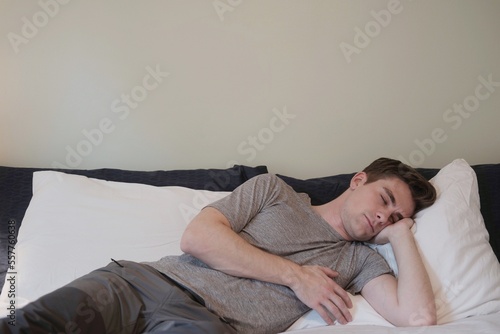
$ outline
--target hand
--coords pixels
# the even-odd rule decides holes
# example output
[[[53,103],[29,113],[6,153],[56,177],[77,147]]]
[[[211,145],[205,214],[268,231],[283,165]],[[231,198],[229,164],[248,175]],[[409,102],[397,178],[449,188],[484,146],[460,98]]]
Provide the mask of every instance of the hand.
[[[392,237],[396,237],[401,236],[406,233],[411,229],[414,224],[414,220],[410,218],[403,218],[397,222],[384,228],[382,231],[369,241],[371,243],[378,244],[382,245],[388,243]]]
[[[329,326],[336,320],[343,325],[353,320],[348,308],[352,308],[352,303],[346,291],[337,284],[333,279],[340,274],[328,268],[319,266],[301,266],[299,273],[298,278],[291,288],[299,299],[305,304],[317,312]]]

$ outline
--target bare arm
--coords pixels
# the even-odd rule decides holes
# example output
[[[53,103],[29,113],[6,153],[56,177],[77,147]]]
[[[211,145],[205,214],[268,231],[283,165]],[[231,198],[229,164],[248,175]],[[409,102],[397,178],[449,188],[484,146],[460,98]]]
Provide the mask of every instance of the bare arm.
[[[332,280],[339,274],[328,268],[316,266],[302,266],[281,257],[266,252],[250,244],[233,231],[229,222],[221,212],[209,207],[202,210],[187,227],[181,240],[181,247],[182,251],[195,256],[213,268],[234,276],[260,280],[286,286],[293,290],[301,301],[318,312],[327,323],[331,324],[336,318],[341,324],[353,320],[347,308],[352,307],[350,299],[345,291]]]
[[[436,310],[433,291],[428,275],[419,253],[412,233],[409,228],[414,222],[408,218],[384,229],[377,237],[379,241],[385,239],[391,243],[397,262],[399,274],[397,279],[390,275],[382,275],[368,282],[362,290],[363,297],[385,318],[396,326],[419,326],[436,324]]]

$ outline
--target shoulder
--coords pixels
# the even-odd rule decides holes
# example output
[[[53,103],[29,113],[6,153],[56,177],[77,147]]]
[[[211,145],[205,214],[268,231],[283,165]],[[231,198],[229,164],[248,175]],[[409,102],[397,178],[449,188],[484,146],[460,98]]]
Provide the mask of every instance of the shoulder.
[[[262,206],[274,205],[274,204],[287,202],[294,206],[298,202],[302,202],[310,204],[310,197],[304,193],[297,193],[293,188],[277,175],[269,173],[267,174],[262,174],[254,177],[247,181],[235,190],[231,195],[227,197],[229,199],[233,197],[238,198],[246,198],[253,201],[260,202]]]
[[[290,186],[283,180],[275,174],[268,173],[266,174],[257,175],[244,183],[239,187],[251,187],[270,188],[268,189],[277,188],[283,188],[292,190],[294,189]]]
[[[256,181],[259,182],[283,182],[284,184],[284,181],[275,174],[269,173],[265,173],[267,174],[262,174],[255,176],[246,182]]]
[[[279,196],[283,192],[283,188],[287,185],[277,175],[268,173],[255,176],[246,181],[235,189],[227,196],[212,204],[223,204],[232,209],[237,208],[241,211],[241,203],[245,203],[247,207],[251,204],[260,207],[264,206],[268,202]]]

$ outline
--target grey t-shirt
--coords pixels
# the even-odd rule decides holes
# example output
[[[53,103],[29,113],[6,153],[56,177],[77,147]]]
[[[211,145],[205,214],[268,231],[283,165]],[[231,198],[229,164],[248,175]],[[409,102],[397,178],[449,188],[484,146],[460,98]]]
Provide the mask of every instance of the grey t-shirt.
[[[283,257],[302,265],[319,265],[331,268],[341,274],[334,280],[341,286],[352,294],[359,293],[365,284],[372,279],[383,274],[391,273],[391,269],[380,255],[362,243],[345,241],[332,227],[313,210],[308,196],[296,192],[276,175],[264,174],[251,179],[224,198],[209,205],[221,211],[229,221],[233,229],[245,240],[263,250]],[[207,307],[230,323],[239,333],[274,333],[283,331],[310,309],[300,301],[289,287],[255,280],[235,277],[213,269],[191,255],[186,254],[179,256],[169,256],[148,264],[190,289],[203,298]]]

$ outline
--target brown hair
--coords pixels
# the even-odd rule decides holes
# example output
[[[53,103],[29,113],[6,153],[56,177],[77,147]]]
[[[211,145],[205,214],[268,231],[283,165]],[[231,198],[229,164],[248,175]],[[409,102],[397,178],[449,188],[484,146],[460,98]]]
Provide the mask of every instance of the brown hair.
[[[436,190],[430,182],[416,170],[398,160],[387,158],[379,158],[373,162],[363,170],[367,175],[367,183],[373,182],[381,179],[395,177],[399,178],[409,186],[415,205],[415,213],[432,205],[436,199]]]

